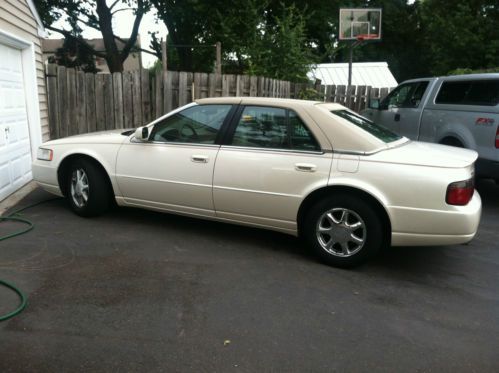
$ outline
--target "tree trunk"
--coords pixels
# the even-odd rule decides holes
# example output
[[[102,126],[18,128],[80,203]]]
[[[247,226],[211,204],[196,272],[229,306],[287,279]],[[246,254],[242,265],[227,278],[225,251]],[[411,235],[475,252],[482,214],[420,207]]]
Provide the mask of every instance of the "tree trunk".
[[[98,19],[99,17],[99,24],[100,28],[103,38],[104,44],[106,51],[106,56],[105,58],[109,69],[111,73],[123,71],[123,64],[118,46],[117,46],[112,27],[112,15],[110,10],[107,5],[105,0],[96,0]]]

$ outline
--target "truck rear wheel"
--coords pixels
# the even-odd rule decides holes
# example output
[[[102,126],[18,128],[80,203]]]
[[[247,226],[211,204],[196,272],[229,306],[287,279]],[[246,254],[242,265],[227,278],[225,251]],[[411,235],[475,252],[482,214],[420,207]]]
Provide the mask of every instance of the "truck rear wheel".
[[[462,148],[464,148],[465,147],[460,140],[457,139],[453,137],[446,137],[440,141],[440,144],[457,147]]]

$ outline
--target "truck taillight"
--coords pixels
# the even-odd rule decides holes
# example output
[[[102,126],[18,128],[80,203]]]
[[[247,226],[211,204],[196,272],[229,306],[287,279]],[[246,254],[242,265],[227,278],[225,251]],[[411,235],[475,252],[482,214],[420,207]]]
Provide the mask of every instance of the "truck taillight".
[[[447,187],[446,198],[446,203],[450,205],[454,205],[463,206],[468,204],[472,197],[474,193],[474,179],[473,178],[466,180],[452,183]]]
[[[499,124],[496,131],[495,142],[495,148],[498,148],[499,150]]]

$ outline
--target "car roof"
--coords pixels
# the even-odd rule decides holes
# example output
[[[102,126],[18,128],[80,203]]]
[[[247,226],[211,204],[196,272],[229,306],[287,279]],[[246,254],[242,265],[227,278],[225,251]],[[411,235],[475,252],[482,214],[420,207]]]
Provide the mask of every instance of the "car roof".
[[[452,81],[459,80],[480,80],[495,79],[499,79],[499,73],[485,73],[481,74],[473,74],[455,75],[442,77],[439,79]]]
[[[440,80],[447,81],[459,81],[478,80],[482,80],[499,79],[499,73],[484,73],[480,74],[474,74],[452,75],[448,76],[430,77],[412,79],[403,81],[399,85],[407,83],[417,82],[424,81]]]
[[[256,97],[217,97],[215,98],[205,98],[196,100],[196,103],[201,104],[231,104],[254,105],[274,105],[290,107],[299,106],[311,106],[322,103],[318,101],[301,100],[284,98]]]

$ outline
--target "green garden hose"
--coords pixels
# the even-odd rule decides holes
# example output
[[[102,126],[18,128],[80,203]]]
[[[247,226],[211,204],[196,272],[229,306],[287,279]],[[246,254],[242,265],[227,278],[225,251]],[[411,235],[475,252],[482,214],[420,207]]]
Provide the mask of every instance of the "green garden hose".
[[[26,233],[30,231],[34,228],[34,224],[30,221],[24,218],[14,216],[25,210],[36,206],[46,202],[52,201],[60,198],[52,198],[52,199],[41,201],[27,206],[17,210],[13,212],[6,216],[0,216],[0,222],[7,221],[19,222],[26,225],[24,229],[8,234],[4,236],[0,236],[0,242]],[[4,315],[0,315],[0,322],[7,320],[19,314],[26,308],[27,304],[27,298],[25,294],[19,289],[14,285],[10,283],[0,279],[0,286],[3,286],[13,291],[18,295],[20,299],[20,303],[18,307],[13,311]]]

